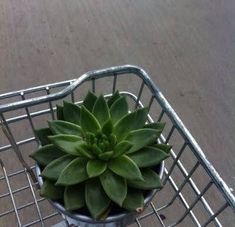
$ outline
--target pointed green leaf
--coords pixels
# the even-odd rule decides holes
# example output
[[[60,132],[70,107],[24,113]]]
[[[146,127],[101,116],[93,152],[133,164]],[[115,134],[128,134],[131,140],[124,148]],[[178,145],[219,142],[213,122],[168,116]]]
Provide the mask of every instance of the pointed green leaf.
[[[154,147],[163,151],[167,154],[169,154],[172,147],[172,146],[165,144],[154,144],[150,146]]]
[[[109,151],[102,153],[97,156],[102,160],[107,161],[111,158],[113,157],[114,151]]]
[[[48,128],[40,128],[42,129],[38,129],[34,130],[34,131],[36,138],[38,138],[42,146],[49,144],[50,144],[50,142],[48,138],[48,136],[52,135],[52,133],[50,129]]]
[[[61,157],[57,159],[56,159],[46,166],[42,172],[41,175],[46,178],[49,179],[53,180],[57,180],[59,177],[62,171],[74,158],[74,156],[70,155],[66,155]]]
[[[138,189],[147,190],[158,189],[162,188],[162,186],[161,181],[159,176],[156,172],[152,170],[147,168],[148,169],[142,169],[141,172],[144,179],[144,181],[138,180],[128,180],[127,183],[130,187],[133,187]]]
[[[135,162],[125,155],[121,156],[111,160],[110,161],[108,165],[109,169],[113,170],[112,171],[118,175],[127,179],[137,179],[141,180],[142,178],[141,172],[140,171],[138,167],[135,163],[133,163]]]
[[[102,153],[102,150],[95,144],[93,144],[91,148],[94,155],[98,156],[98,155]]]
[[[133,146],[128,152],[128,153],[132,153],[144,147],[145,146],[150,145],[155,142],[158,137],[159,137],[160,133],[158,130],[145,128],[144,129],[140,129],[136,130],[130,132],[125,139],[126,140],[133,144]]]
[[[117,144],[117,140],[115,135],[113,133],[109,135],[108,138],[110,145],[111,148],[115,146]]]
[[[93,179],[86,182],[85,187],[85,197],[86,205],[90,213],[93,218],[97,218],[107,210],[111,201],[110,200],[105,193],[103,189],[99,180],[100,179],[94,178]]]
[[[143,192],[140,190],[134,190],[129,188],[128,191],[126,198],[123,203],[122,207],[130,211],[135,211],[139,213],[143,211],[144,207],[144,199]]]
[[[39,149],[29,156],[32,158],[38,163],[41,165],[45,166],[47,165],[54,160],[62,156],[66,155],[66,153],[62,151],[53,145],[51,144],[50,144],[39,148]]]
[[[58,135],[50,136],[49,138],[52,143],[56,146],[63,150],[65,152],[69,154],[75,155],[79,156],[79,152],[78,152],[77,148],[80,143],[83,143],[81,137],[73,135],[60,134]]]
[[[145,147],[138,151],[128,155],[140,168],[143,167],[149,167],[154,166],[160,163],[170,155],[161,150],[155,147],[147,146]]]
[[[125,97],[121,97],[113,103],[110,109],[110,113],[112,121],[114,124],[119,120],[125,115],[128,113],[128,104]]]
[[[54,183],[54,182],[47,180],[46,179],[43,183],[43,184],[40,190],[40,196],[53,200],[58,200],[63,198],[64,191],[64,187],[59,186],[55,186]]]
[[[51,130],[54,134],[66,134],[73,135],[82,136],[82,131],[81,127],[73,123],[68,122],[59,120],[56,120],[48,122],[49,126]]]
[[[147,119],[147,110],[144,108],[140,109],[139,109],[131,113],[129,113],[122,118],[115,124],[114,128],[114,132],[119,142],[120,141],[129,133],[129,132],[137,129],[142,128],[145,123]]]
[[[76,105],[72,103],[64,101],[63,116],[65,121],[68,121],[75,124],[80,124],[80,107],[79,107]]]
[[[77,145],[76,149],[79,155],[79,156],[84,157],[89,159],[93,159],[94,158],[94,154],[93,156],[91,148],[89,145],[88,146],[86,142],[82,141]]]
[[[113,125],[111,119],[108,119],[104,124],[102,128],[102,132],[106,135],[108,136],[112,133],[113,129]]]
[[[124,140],[123,141],[117,144],[114,148],[114,153],[113,158],[120,156],[125,153],[129,151],[129,149],[134,145],[128,141]]]
[[[77,185],[72,186],[68,186],[65,188],[64,195],[64,201],[65,209],[69,211],[78,210],[76,209],[82,208],[85,204],[85,191],[84,186],[83,184],[79,184]]]
[[[99,215],[97,219],[101,221],[106,219],[109,215],[110,211],[111,213],[112,208],[112,204],[110,202],[110,204],[106,210],[100,215]]]
[[[57,120],[64,120],[63,111],[63,106],[57,105],[56,104],[56,108]]]
[[[100,175],[105,171],[107,167],[107,163],[104,162],[99,160],[89,160],[87,164],[86,168],[89,178],[98,176]]]
[[[100,180],[102,185],[105,192],[111,200],[118,204],[120,206],[122,206],[122,204],[127,194],[127,187],[126,180],[123,178],[115,174],[111,171],[110,170],[106,170],[100,177]]]
[[[97,99],[97,96],[93,93],[89,91],[85,98],[83,102],[83,104],[87,109],[88,110],[91,112],[92,112],[94,105]]]
[[[114,126],[114,134],[115,134],[118,141],[121,141],[130,131],[135,129],[136,127],[135,116],[135,112],[131,112],[133,113],[129,113],[119,120]]]
[[[111,106],[115,101],[121,97],[121,94],[120,96],[119,91],[117,91],[108,99],[107,103],[110,108]]]
[[[166,123],[158,122],[153,122],[155,123],[151,123],[144,125],[144,128],[148,128],[155,129],[161,131],[163,131],[164,128]]]
[[[87,159],[78,157],[69,163],[63,170],[59,176],[58,181],[57,179],[56,185],[67,185],[65,186],[74,185],[80,183],[88,179],[88,176],[86,171]]]
[[[99,123],[92,113],[83,106],[82,105],[81,112],[81,126],[84,131],[93,132],[91,133],[96,133],[100,130],[100,126]]]
[[[85,140],[87,143],[87,144],[91,145],[95,143],[95,141],[96,135],[93,133],[89,132],[85,132],[84,135]]]
[[[136,129],[138,129],[142,128],[145,124],[147,120],[148,114],[148,108],[140,108],[136,110],[135,120],[136,122]]]
[[[109,109],[107,104],[103,96],[101,95],[96,101],[94,105],[92,113],[98,121],[101,126],[105,125],[104,124],[110,117]]]

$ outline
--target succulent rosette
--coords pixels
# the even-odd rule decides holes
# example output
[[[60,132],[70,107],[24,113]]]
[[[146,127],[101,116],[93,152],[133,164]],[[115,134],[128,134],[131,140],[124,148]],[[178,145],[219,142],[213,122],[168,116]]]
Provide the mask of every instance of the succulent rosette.
[[[170,146],[165,144],[158,144],[157,139],[161,133],[164,127],[164,123],[157,122],[153,123],[148,123],[148,110],[145,108],[139,108],[131,112],[128,107],[126,97],[117,91],[111,97],[105,98],[102,94],[98,97],[89,91],[82,104],[78,105],[68,102],[64,102],[63,106],[57,106],[57,120],[53,120],[48,122],[49,127],[36,130],[35,133],[41,144],[38,150],[34,152],[31,156],[40,166],[42,171],[40,175],[44,178],[43,185],[40,191],[41,196],[45,197],[54,201],[60,201],[68,211],[75,211],[80,209],[84,209],[88,210],[91,216],[96,219],[100,219],[106,217],[113,207],[120,207],[129,211],[138,211],[143,209],[146,191],[162,187],[159,176],[153,168],[158,165],[169,156]]]

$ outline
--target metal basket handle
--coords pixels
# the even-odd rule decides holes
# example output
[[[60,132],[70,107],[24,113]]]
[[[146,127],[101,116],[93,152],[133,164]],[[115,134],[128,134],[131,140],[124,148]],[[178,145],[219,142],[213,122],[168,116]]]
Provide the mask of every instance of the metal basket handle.
[[[137,66],[131,65],[124,65],[122,66],[117,66],[99,70],[90,71],[84,74],[77,79],[71,84],[64,89],[58,92],[51,94],[47,95],[20,101],[15,102],[7,104],[0,105],[0,113],[3,112],[11,111],[19,108],[32,106],[46,102],[52,101],[66,97],[69,94],[74,90],[80,85],[86,81],[89,80],[94,79],[99,77],[100,78],[112,75],[118,75],[128,73],[133,73],[140,77],[151,87],[152,84],[150,79],[147,73],[141,68]],[[153,90],[157,88],[152,88]]]

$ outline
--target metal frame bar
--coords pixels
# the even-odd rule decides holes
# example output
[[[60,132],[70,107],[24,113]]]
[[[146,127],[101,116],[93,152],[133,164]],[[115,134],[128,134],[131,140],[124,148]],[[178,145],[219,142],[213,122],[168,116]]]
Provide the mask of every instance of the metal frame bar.
[[[3,172],[7,185],[11,200],[15,213],[17,221],[18,226],[21,226],[21,220],[20,220],[19,216],[15,202],[13,194],[11,188],[10,184],[9,179],[7,176],[7,173],[3,163],[1,159],[0,160],[0,164],[2,168]]]

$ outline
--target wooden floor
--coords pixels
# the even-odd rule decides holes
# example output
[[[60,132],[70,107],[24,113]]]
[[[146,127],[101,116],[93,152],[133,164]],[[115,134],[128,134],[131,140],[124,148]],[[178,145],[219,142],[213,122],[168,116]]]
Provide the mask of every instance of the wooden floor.
[[[201,146],[208,158],[218,171],[229,186],[235,188],[235,157],[234,153],[235,141],[235,91],[235,0],[216,0],[212,1],[198,0],[124,0],[96,0],[0,0],[0,93],[11,91],[43,84],[74,78],[89,70],[124,64],[136,64],[146,69],[172,105],[189,130]]]

